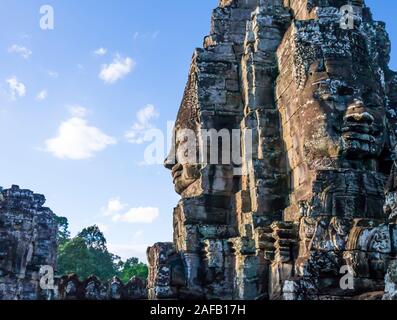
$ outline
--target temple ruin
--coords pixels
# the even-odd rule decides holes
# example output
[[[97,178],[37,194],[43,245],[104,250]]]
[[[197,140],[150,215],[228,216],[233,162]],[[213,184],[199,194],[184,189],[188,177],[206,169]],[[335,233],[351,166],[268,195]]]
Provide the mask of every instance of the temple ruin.
[[[0,300],[139,300],[147,298],[146,282],[134,276],[126,285],[116,277],[108,281],[100,281],[95,275],[82,280],[75,274],[60,276],[56,276],[57,266],[57,237],[58,227],[55,214],[48,208],[44,207],[45,199],[44,195],[36,194],[29,190],[21,189],[17,186],[13,186],[9,189],[0,189]]]
[[[54,213],[48,208],[44,207],[45,199],[43,195],[36,194],[29,190],[25,190],[21,189],[17,186],[13,186],[9,189],[0,189],[0,300],[38,300],[47,298],[47,292],[40,287],[40,279],[43,274],[40,273],[42,267],[46,266],[55,270],[56,266],[57,252],[57,226]]]
[[[72,300],[193,299],[266,300],[397,300],[397,81],[397,73],[389,69],[391,45],[384,23],[375,21],[363,0],[221,0],[212,15],[211,30],[202,48],[195,50],[184,95],[175,125],[174,145],[164,165],[171,170],[176,192],[182,196],[173,213],[174,242],[156,244],[148,249],[149,273],[147,284],[135,277],[125,285],[117,277],[104,284],[94,276],[84,280],[70,274],[54,279],[54,290],[42,286],[42,266],[56,270],[57,230],[54,213],[44,206],[45,197],[15,186],[6,190],[0,189],[0,300],[28,300],[49,299]],[[224,157],[223,150],[229,151],[238,157]],[[216,142],[216,154],[211,143]]]
[[[289,300],[396,299],[397,219],[397,171],[396,166],[397,74],[388,68],[391,46],[384,23],[375,21],[363,0],[221,0],[212,15],[210,36],[205,37],[203,48],[195,50],[183,99],[176,121],[174,139],[175,145],[166,161],[166,167],[172,170],[175,189],[182,197],[174,211],[174,243],[159,243],[148,249],[150,268],[148,287],[150,299],[280,299]],[[242,163],[229,162],[181,161],[180,157],[189,147],[189,138],[183,132],[187,129],[194,132],[200,153],[206,153],[207,137],[201,133],[207,130],[240,130]],[[219,150],[232,147],[228,139],[219,139]],[[252,140],[246,140],[244,132],[251,132]]]

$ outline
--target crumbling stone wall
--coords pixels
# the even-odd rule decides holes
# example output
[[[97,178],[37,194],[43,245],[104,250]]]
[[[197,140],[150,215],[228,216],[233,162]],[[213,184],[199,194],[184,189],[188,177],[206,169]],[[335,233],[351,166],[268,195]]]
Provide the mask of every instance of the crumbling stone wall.
[[[177,119],[175,131],[175,146],[166,161],[166,167],[172,170],[176,190],[182,198],[174,212],[174,243],[157,244],[148,250],[150,269],[148,285],[150,298],[291,299],[353,299],[378,297],[385,287],[385,274],[389,270],[386,298],[392,296],[393,267],[389,267],[397,254],[395,217],[396,199],[394,166],[388,186],[386,182],[396,156],[396,73],[389,69],[390,43],[384,24],[373,20],[370,10],[362,0],[345,1],[341,0],[222,0],[213,12],[210,35],[204,39],[204,48],[194,51],[189,80]],[[203,129],[227,130],[240,129],[242,162],[212,164],[207,161],[182,161],[177,152],[189,148],[188,138],[177,134],[187,128],[194,130],[199,147],[204,144]],[[353,29],[342,28],[342,5],[353,5]],[[342,289],[340,283],[344,266],[354,278],[354,288]],[[252,145],[244,136],[252,132]]]
[[[43,195],[36,194],[29,190],[23,190],[16,186],[12,186],[11,189],[0,190],[0,300],[36,300],[45,298],[45,293],[40,288],[40,268],[43,266],[51,266],[54,271],[56,266],[57,248],[56,238],[57,230],[57,226],[54,213],[48,208],[44,207],[45,199]]]
[[[146,282],[134,276],[126,285],[120,279],[116,277],[106,282],[100,281],[96,276],[92,276],[84,280],[80,280],[76,274],[64,276],[57,279],[55,283],[56,289],[53,296],[53,300],[78,300],[82,301],[87,300],[95,301],[108,300],[138,300],[147,299],[147,295]]]
[[[56,270],[57,250],[57,234],[58,228],[54,213],[48,208],[44,207],[45,197],[28,190],[21,189],[17,186],[12,186],[11,189],[0,189],[0,300],[132,300],[147,299],[146,282],[138,278],[134,277],[126,284],[116,277],[106,283],[93,276],[81,281],[76,275],[67,275],[60,277],[52,277]],[[41,277],[49,280],[40,282]],[[46,273],[50,270],[54,273]],[[41,270],[45,266],[45,271]]]

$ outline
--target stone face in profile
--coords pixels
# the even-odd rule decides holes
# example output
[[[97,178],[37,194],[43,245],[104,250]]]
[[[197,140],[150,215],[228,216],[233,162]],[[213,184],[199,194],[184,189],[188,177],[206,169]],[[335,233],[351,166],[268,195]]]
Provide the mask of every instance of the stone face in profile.
[[[200,125],[199,112],[199,108],[197,104],[197,93],[195,89],[197,79],[195,73],[191,73],[188,82],[181,107],[179,111],[172,139],[172,147],[169,154],[165,160],[165,167],[171,171],[174,185],[177,193],[182,195],[190,186],[200,178],[199,149],[198,141]]]
[[[189,161],[178,162],[181,161],[176,158],[175,163],[169,162],[167,157],[165,164],[166,168],[171,170],[172,174],[173,182],[175,186],[175,190],[178,194],[182,195],[190,186],[200,179],[201,175],[200,171],[201,165],[196,162],[187,162]],[[179,149],[180,143],[177,144]]]
[[[384,277],[397,249],[397,244],[390,235],[397,230],[395,223],[396,209],[395,166],[385,192],[386,181],[395,159],[396,141],[397,75],[388,68],[391,45],[384,24],[373,20],[369,8],[360,0],[350,2],[329,0],[259,1],[222,0],[213,13],[211,31],[204,41],[204,48],[195,51],[183,100],[177,119],[176,132],[189,127],[202,146],[204,141],[200,133],[203,129],[230,130],[239,129],[241,133],[252,132],[252,145],[241,139],[242,163],[177,162],[171,167],[176,188],[183,198],[174,211],[174,244],[157,244],[149,250],[150,263],[149,286],[150,298],[299,299],[369,299],[379,297],[385,286]],[[171,266],[183,266],[185,282],[171,282],[172,278],[180,278],[180,269]],[[176,149],[186,150],[187,141],[180,137],[176,142]],[[354,285],[340,285],[354,277]],[[389,292],[393,288],[389,277]],[[218,149],[226,145],[223,140]]]

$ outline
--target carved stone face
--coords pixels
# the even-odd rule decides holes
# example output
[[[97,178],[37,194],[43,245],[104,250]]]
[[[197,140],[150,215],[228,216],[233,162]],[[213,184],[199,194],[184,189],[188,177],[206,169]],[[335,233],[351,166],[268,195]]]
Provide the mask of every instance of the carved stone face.
[[[310,134],[305,137],[309,145],[315,145],[318,138],[324,135],[329,137],[329,156],[334,157],[343,157],[349,160],[364,159],[377,159],[384,149],[386,138],[385,127],[386,111],[384,105],[384,99],[380,89],[366,79],[359,78],[356,81],[336,69],[331,76],[328,72],[325,78],[323,72],[312,72],[305,86],[306,95],[312,95],[312,100],[304,105],[304,113],[305,107],[311,109],[312,116],[319,121],[310,122],[311,125],[317,125],[317,130],[311,127]]]
[[[117,300],[121,298],[122,294],[122,285],[119,279],[115,278],[114,277],[110,285],[110,297],[111,299],[115,299]]]
[[[193,130],[187,130],[181,129],[176,131],[174,139],[175,143],[170,153],[165,161],[165,167],[172,171],[173,182],[175,186],[175,189],[178,194],[182,194],[186,189],[200,178],[200,169],[201,167],[197,160],[198,158],[197,147],[198,149],[196,134]]]
[[[279,108],[283,114],[283,120],[284,126],[288,126],[287,131],[284,135],[286,142],[292,169],[304,163],[313,169],[321,167],[346,168],[366,167],[371,170],[377,170],[376,162],[385,150],[387,138],[386,98],[382,83],[382,73],[377,65],[371,59],[370,53],[363,49],[367,45],[360,34],[354,34],[342,33],[336,28],[325,35],[326,39],[316,41],[317,33],[316,25],[304,25],[297,28],[294,45],[305,49],[297,50],[293,55],[295,72],[281,74],[278,80],[280,97]],[[295,89],[285,86],[292,81],[296,84]],[[283,52],[279,59],[283,59]]]
[[[72,280],[68,282],[65,289],[65,292],[67,296],[73,296],[77,294],[77,284],[73,281]]]
[[[90,281],[87,285],[85,289],[85,295],[86,299],[94,299],[98,298],[100,294],[99,289],[99,285],[97,281]]]

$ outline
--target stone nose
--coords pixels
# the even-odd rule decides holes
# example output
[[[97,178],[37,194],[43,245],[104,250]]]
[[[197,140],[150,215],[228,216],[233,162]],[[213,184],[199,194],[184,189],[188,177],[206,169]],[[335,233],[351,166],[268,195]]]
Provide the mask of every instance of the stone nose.
[[[174,165],[175,164],[170,163],[172,162],[167,162],[167,158],[164,163],[164,167],[169,170],[173,170],[172,169]]]
[[[167,157],[164,161],[164,167],[169,170],[171,170],[179,163],[175,145],[173,145]]]
[[[177,163],[177,148],[176,135],[176,131],[174,131],[172,137],[172,143],[171,148],[165,160],[164,161],[164,167],[169,170],[172,170],[173,168]]]
[[[164,167],[169,170],[173,170],[171,169],[175,166],[176,162],[175,157],[171,157],[169,154],[166,159],[164,161]]]
[[[374,117],[368,112],[364,104],[361,100],[356,100],[351,104],[349,105],[345,115],[344,119],[346,122],[357,123],[367,124],[371,125],[374,121]]]

